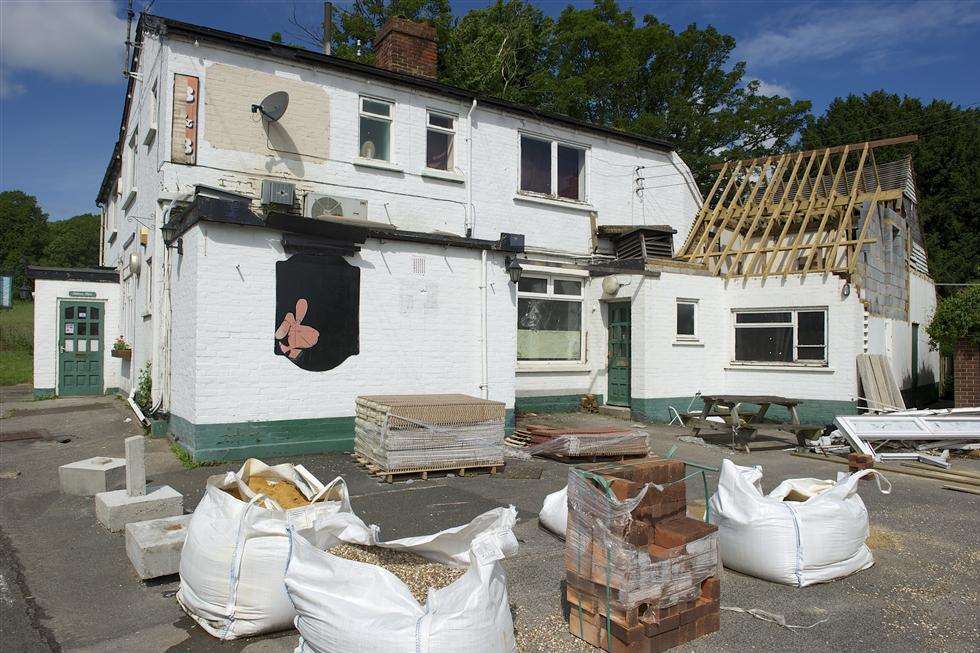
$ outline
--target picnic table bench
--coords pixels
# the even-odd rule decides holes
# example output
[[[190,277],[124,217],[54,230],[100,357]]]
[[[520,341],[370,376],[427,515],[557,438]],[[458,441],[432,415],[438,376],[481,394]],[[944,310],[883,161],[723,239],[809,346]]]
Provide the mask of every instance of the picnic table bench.
[[[684,413],[684,422],[697,436],[702,430],[733,434],[733,440],[738,440],[748,452],[748,444],[761,431],[788,431],[795,435],[800,446],[805,446],[805,439],[817,436],[824,429],[824,425],[800,424],[797,407],[804,402],[798,399],[766,395],[700,395],[704,405],[702,410]],[[769,409],[773,405],[786,407],[790,418],[789,423],[764,423],[763,421]],[[757,405],[759,410],[753,411],[743,410],[743,405]],[[721,418],[721,422],[709,419],[709,417]]]

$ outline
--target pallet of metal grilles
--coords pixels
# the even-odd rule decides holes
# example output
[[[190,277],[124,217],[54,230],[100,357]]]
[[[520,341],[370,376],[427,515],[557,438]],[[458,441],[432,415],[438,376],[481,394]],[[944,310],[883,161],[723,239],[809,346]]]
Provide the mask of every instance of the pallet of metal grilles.
[[[528,454],[554,458],[561,460],[580,460],[645,456],[649,453],[648,436],[644,430],[621,427],[559,428],[542,425],[528,424],[515,430],[514,434],[508,437],[508,443],[525,449]]]
[[[719,564],[716,526],[686,517],[685,465],[682,461],[654,458],[582,465],[569,469],[568,496],[568,519],[565,555],[566,581],[565,596],[569,609],[569,629],[572,634],[603,650],[622,653],[663,651],[718,630],[720,605]]]
[[[458,472],[462,476],[469,470],[486,470],[493,473],[503,465],[503,443],[506,412],[504,403],[459,394],[439,394],[435,395],[385,395],[361,396],[356,399],[355,434],[355,458],[373,474],[391,482],[394,476],[419,473],[424,477],[432,471]]]

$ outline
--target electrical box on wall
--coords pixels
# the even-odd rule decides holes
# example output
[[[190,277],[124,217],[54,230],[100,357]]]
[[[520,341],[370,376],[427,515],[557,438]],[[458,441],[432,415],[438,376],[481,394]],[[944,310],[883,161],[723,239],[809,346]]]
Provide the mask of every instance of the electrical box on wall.
[[[295,190],[295,186],[291,183],[268,180],[263,180],[261,187],[261,204],[279,207],[290,207],[293,205]]]
[[[139,231],[139,241],[142,246],[146,246],[148,243],[149,232],[145,227],[141,227]]]

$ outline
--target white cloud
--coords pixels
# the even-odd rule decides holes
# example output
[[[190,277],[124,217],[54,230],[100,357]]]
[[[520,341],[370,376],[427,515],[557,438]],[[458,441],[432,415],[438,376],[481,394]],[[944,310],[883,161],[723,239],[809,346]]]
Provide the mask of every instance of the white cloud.
[[[919,1],[906,4],[876,3],[831,6],[818,4],[798,6],[776,17],[772,27],[739,43],[737,57],[746,60],[755,68],[784,64],[790,62],[803,66],[845,57],[855,65],[907,65],[900,55],[911,42],[945,37],[948,31],[980,24],[980,3],[945,1]]]
[[[789,98],[793,95],[791,90],[786,86],[780,84],[759,79],[758,94],[768,96],[777,95]]]
[[[23,92],[24,88],[10,79],[10,73],[34,73],[57,79],[82,81],[96,83],[110,83],[119,79],[123,66],[125,33],[125,20],[116,16],[114,3],[106,1],[76,0],[68,2],[26,2],[3,0],[0,4],[0,58],[3,68],[0,72],[0,92],[6,96],[12,93]]]

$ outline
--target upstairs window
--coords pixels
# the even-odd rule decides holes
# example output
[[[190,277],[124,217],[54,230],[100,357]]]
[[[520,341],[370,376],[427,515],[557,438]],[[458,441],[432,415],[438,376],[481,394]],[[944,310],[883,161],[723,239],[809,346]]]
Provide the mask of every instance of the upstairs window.
[[[454,116],[430,111],[427,115],[426,154],[426,167],[437,170],[450,171],[454,169],[454,141],[456,120]]]
[[[764,311],[735,311],[735,361],[740,362],[788,363],[804,362],[809,363],[826,363],[826,326],[827,314],[826,309],[788,309]]]
[[[390,149],[393,103],[389,101],[365,97],[360,97],[359,139],[359,157],[366,159],[372,159],[390,162]]]
[[[585,149],[554,141],[521,134],[521,156],[520,191],[576,201],[585,201]]]

